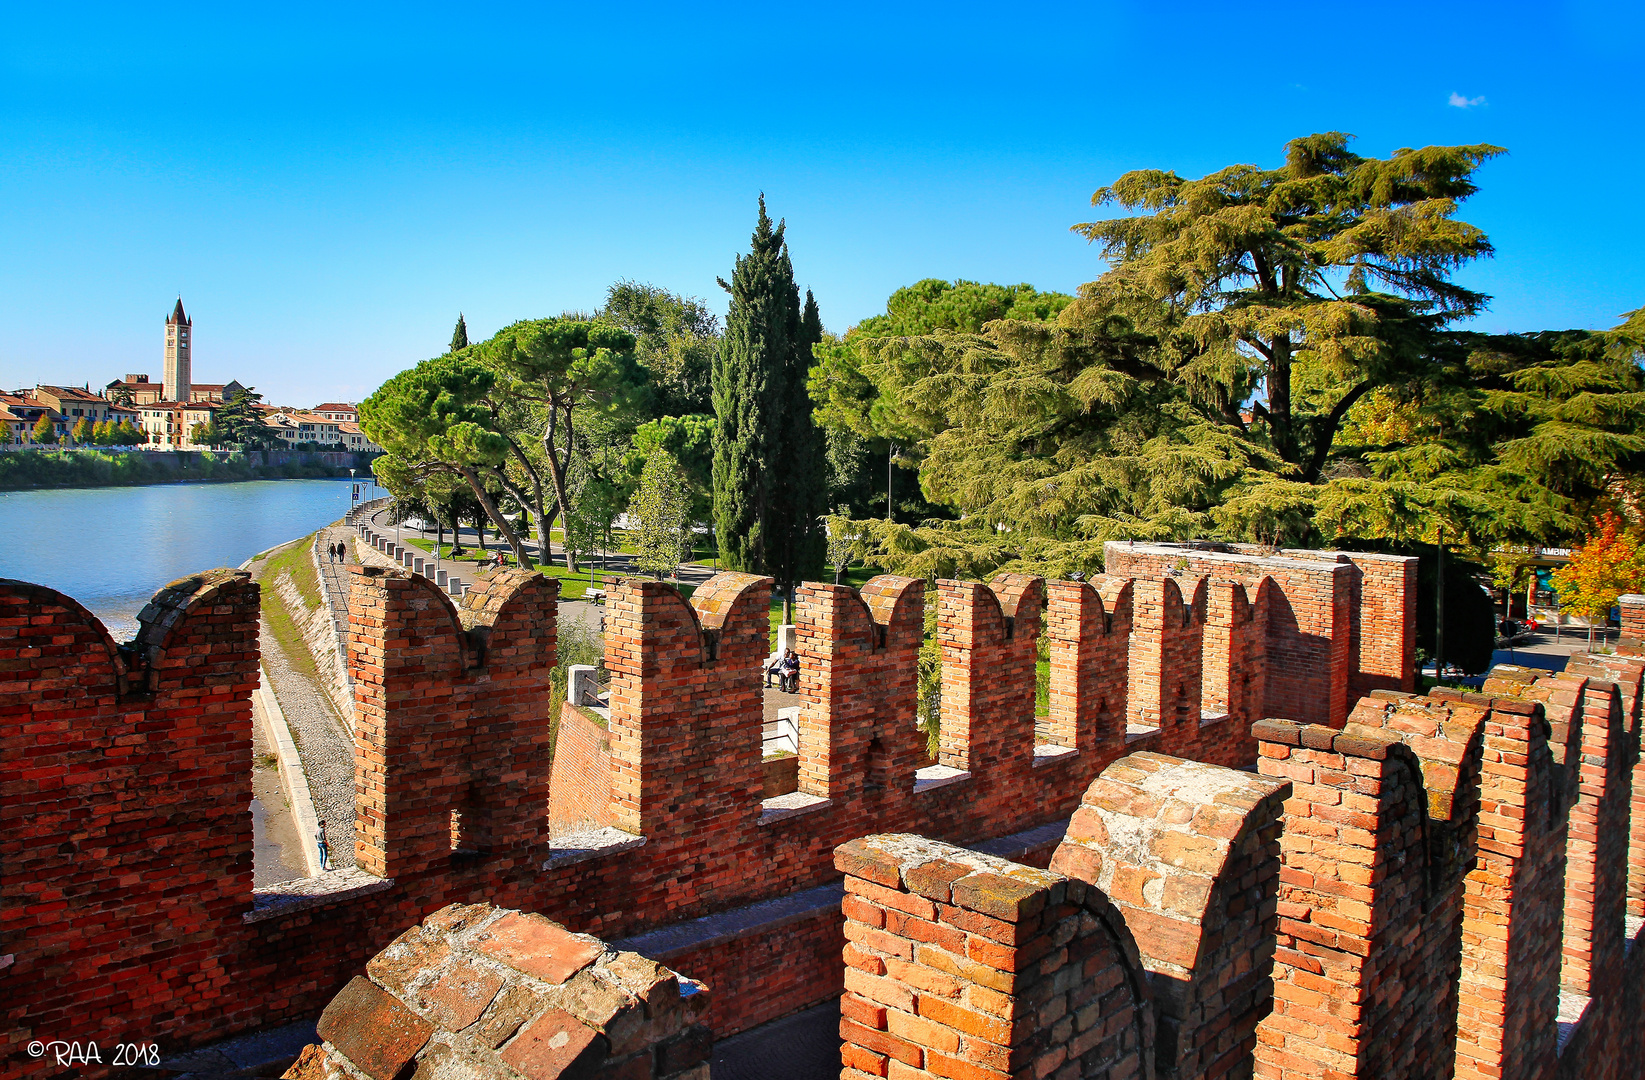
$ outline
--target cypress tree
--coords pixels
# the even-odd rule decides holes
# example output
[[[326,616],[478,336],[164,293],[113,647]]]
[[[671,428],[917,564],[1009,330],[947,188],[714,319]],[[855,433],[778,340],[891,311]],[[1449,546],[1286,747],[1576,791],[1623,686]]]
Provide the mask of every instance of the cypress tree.
[[[771,533],[778,547],[768,570],[784,585],[784,622],[792,622],[792,587],[803,580],[820,578],[826,556],[826,532],[821,522],[827,510],[826,452],[823,437],[813,417],[813,405],[808,390],[808,377],[813,361],[813,347],[822,341],[822,326],[815,298],[809,289],[786,366],[780,418]]]
[[[728,568],[773,575],[788,590],[803,577],[820,573],[824,552],[821,514],[825,494],[819,433],[813,421],[806,382],[814,343],[821,339],[821,326],[812,297],[803,316],[782,223],[771,223],[762,194],[749,254],[737,258],[731,283],[719,282],[732,295],[724,340],[712,370],[712,396],[717,421],[713,445],[713,504],[720,554]]]
[[[466,324],[462,313],[460,313],[454,331],[448,352],[455,352],[465,348],[469,345],[469,341],[466,328]]]

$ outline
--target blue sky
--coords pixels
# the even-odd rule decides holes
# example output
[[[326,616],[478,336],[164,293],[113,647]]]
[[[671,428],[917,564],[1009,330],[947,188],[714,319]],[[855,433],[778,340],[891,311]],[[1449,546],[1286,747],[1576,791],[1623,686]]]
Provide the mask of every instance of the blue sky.
[[[596,307],[613,279],[634,277],[725,305],[715,281],[747,245],[759,191],[787,222],[796,272],[836,331],[880,310],[893,289],[925,277],[962,277],[1071,291],[1103,267],[1069,225],[1091,218],[1090,192],[1132,167],[1167,167],[1194,176],[1234,162],[1277,163],[1287,138],[1329,129],[1356,133],[1361,154],[1435,143],[1496,142],[1511,153],[1486,165],[1463,216],[1489,232],[1498,256],[1461,279],[1496,296],[1479,329],[1603,328],[1645,301],[1640,70],[1645,69],[1640,4],[1259,5],[1193,4],[985,5],[550,6],[278,5],[10,6],[0,59],[0,386],[107,381],[131,370],[159,374],[163,320],[179,291],[196,323],[195,380],[252,383],[278,403],[361,398],[391,373],[442,350],[459,309],[477,337],[516,319]]]

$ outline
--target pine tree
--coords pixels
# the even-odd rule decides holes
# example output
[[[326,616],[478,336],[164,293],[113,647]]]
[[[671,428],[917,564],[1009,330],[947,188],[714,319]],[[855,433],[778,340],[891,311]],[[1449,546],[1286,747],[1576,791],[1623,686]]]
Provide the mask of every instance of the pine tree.
[[[448,351],[455,352],[468,347],[469,343],[464,317],[461,312],[455,326],[450,346]]]
[[[719,282],[731,295],[724,342],[713,368],[713,402],[717,421],[714,440],[713,503],[721,557],[729,568],[774,575],[787,590],[802,577],[820,573],[826,542],[821,520],[825,497],[821,438],[811,416],[811,404],[806,384],[813,346],[822,336],[814,299],[803,317],[782,223],[771,223],[762,195],[749,255],[738,257],[731,283]]]

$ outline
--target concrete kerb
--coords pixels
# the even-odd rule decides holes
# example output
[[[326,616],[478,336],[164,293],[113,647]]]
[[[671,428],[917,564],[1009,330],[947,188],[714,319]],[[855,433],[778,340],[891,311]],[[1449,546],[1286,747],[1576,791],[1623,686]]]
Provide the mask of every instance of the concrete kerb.
[[[291,808],[309,877],[317,877],[323,873],[315,840],[318,829],[318,820],[309,787],[294,740],[264,669],[259,663],[259,686],[253,693],[254,712],[259,715],[267,737],[277,756],[282,785]]]

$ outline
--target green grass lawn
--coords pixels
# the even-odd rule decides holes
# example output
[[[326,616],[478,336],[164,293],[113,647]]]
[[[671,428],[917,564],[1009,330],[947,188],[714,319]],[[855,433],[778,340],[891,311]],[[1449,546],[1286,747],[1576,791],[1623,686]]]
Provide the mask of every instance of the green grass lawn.
[[[294,671],[307,679],[317,678],[316,666],[295,619],[278,594],[274,586],[282,571],[289,572],[306,607],[311,611],[321,603],[317,574],[310,552],[313,539],[311,535],[275,551],[262,562],[256,573],[256,578],[262,586],[260,594],[260,613]]]

